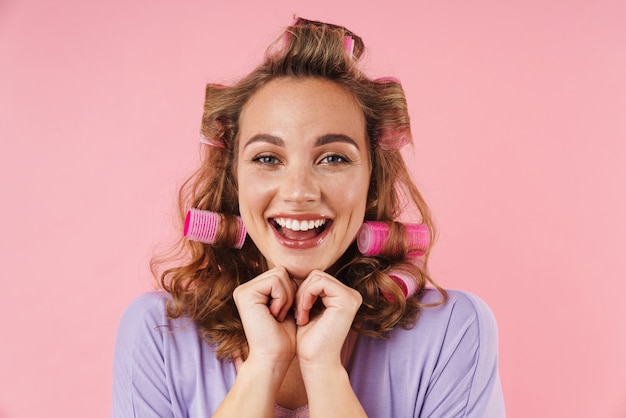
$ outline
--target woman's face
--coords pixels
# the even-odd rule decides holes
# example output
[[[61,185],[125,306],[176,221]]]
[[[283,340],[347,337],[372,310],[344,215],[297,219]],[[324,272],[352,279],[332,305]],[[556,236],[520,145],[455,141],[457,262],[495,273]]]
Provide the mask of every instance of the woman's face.
[[[369,146],[366,136],[363,112],[353,97],[339,85],[327,80],[311,78],[280,78],[270,82],[257,91],[247,102],[240,115],[237,172],[240,213],[248,233],[267,261],[268,267],[283,266],[294,279],[302,280],[314,269],[329,270],[353,241],[364,219],[370,176]]]

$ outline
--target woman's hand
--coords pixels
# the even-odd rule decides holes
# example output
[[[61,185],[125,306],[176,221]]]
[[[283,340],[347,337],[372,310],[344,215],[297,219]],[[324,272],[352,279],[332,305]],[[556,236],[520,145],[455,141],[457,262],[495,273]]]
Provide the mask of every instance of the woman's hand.
[[[358,291],[342,283],[331,275],[318,270],[313,270],[297,289],[296,299],[297,341],[297,354],[301,367],[313,366],[318,367],[341,367],[341,351],[356,314],[362,302],[362,297]]]
[[[295,321],[291,313],[295,297],[296,285],[284,268],[278,267],[267,271],[248,282],[237,287],[233,294],[234,299],[242,321],[249,348],[248,360],[264,363],[269,366],[287,369],[296,354],[296,330]]]
[[[297,343],[297,355],[308,398],[310,417],[366,417],[365,413],[351,386],[348,374],[341,361],[341,351],[357,312],[362,303],[362,297],[359,292],[345,285],[330,275],[321,271],[312,271],[299,287],[296,295]]]
[[[272,417],[278,392],[296,352],[296,327],[294,317],[290,314],[294,301],[296,286],[284,268],[274,268],[237,287],[233,293],[233,297],[242,321],[249,348],[248,358],[240,365],[235,382],[213,417]]]

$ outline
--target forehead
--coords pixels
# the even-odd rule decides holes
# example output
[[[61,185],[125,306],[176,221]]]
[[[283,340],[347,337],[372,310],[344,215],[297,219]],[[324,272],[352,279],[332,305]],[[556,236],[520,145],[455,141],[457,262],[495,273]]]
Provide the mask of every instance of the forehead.
[[[252,95],[242,110],[239,120],[240,132],[243,136],[260,132],[280,134],[274,131],[307,130],[306,132],[327,130],[365,137],[365,118],[361,107],[351,92],[342,86],[330,80],[314,78],[278,78],[267,83]]]

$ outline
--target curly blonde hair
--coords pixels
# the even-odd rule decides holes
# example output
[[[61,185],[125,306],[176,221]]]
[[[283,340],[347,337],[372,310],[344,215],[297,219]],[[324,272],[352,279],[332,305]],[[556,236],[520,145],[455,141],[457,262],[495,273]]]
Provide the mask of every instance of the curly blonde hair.
[[[256,91],[271,80],[283,77],[313,77],[331,80],[350,92],[362,108],[365,117],[372,169],[366,209],[365,220],[388,222],[391,231],[380,256],[362,256],[353,243],[342,257],[342,267],[336,275],[339,280],[359,291],[363,297],[363,303],[355,318],[354,324],[365,324],[356,331],[372,337],[383,338],[397,326],[408,328],[414,324],[420,310],[428,305],[419,302],[428,282],[442,293],[441,302],[448,296],[430,277],[427,270],[428,251],[418,264],[409,257],[402,224],[396,221],[408,203],[422,215],[420,222],[428,227],[433,243],[435,234],[429,209],[414,183],[395,141],[410,138],[410,124],[405,95],[399,82],[393,79],[371,80],[356,66],[365,48],[361,38],[343,27],[299,18],[288,28],[284,35],[268,49],[264,62],[236,84],[228,87],[215,84],[207,84],[201,134],[216,146],[203,147],[201,167],[183,184],[179,192],[181,229],[188,208],[196,208],[220,213],[223,217],[215,243],[211,245],[186,240],[181,235],[176,252],[152,259],[152,269],[162,288],[172,295],[167,307],[168,315],[173,318],[187,316],[194,321],[202,338],[214,346],[218,358],[247,357],[247,343],[242,324],[232,297],[235,288],[266,270],[265,260],[249,237],[240,250],[233,248],[239,226],[235,217],[239,215],[236,164],[239,116],[245,104]],[[401,270],[415,278],[417,289],[415,297],[406,298],[388,274],[392,270]],[[160,266],[177,260],[178,265],[158,273]]]

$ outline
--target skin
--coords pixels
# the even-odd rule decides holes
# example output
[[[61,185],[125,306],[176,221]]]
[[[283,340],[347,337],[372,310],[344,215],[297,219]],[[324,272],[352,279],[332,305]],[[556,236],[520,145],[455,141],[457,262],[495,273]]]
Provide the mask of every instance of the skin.
[[[248,101],[241,114],[237,167],[240,212],[248,233],[266,259],[269,270],[235,289],[234,295],[249,345],[249,356],[239,368],[235,384],[214,416],[272,417],[275,402],[291,409],[308,403],[311,417],[361,417],[365,414],[350,385],[349,378],[341,360],[342,348],[362,299],[357,291],[343,284],[332,275],[340,258],[353,241],[363,221],[371,169],[363,113],[353,97],[340,86],[328,80],[282,78],[271,81],[256,92]],[[286,229],[304,229],[298,225],[306,220],[305,232]],[[323,309],[312,310],[314,304],[323,305]],[[315,230],[315,222],[326,224]]]

